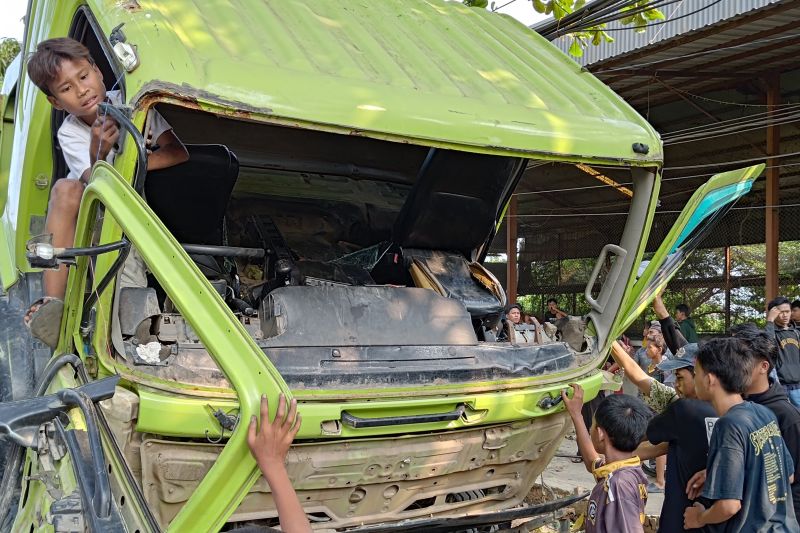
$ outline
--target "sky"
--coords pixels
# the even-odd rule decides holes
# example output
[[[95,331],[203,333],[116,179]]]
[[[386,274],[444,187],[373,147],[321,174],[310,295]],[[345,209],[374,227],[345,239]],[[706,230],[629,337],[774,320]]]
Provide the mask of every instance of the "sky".
[[[2,0],[2,16],[0,16],[0,38],[7,37],[11,37],[21,40],[23,36],[24,28],[22,21],[27,8],[28,0]],[[498,11],[505,14],[512,16],[527,25],[531,24],[546,17],[535,12],[531,4],[531,0],[495,0],[494,4],[499,7]]]

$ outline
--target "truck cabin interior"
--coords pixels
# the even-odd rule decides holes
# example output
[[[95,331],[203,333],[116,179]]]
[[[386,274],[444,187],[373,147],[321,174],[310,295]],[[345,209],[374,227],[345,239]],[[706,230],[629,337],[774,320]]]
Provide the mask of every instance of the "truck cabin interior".
[[[510,327],[503,319],[507,300],[502,285],[482,263],[496,232],[500,215],[521,179],[527,188],[549,189],[555,183],[594,184],[594,179],[576,165],[439,148],[258,122],[160,102],[156,107],[190,151],[189,162],[147,174],[143,191],[149,205],[181,244],[189,245],[190,257],[292,386],[324,386],[330,374],[351,371],[349,384],[392,382],[397,360],[408,364],[404,382],[546,373],[590,362],[593,339],[584,336],[585,321],[577,318],[539,335],[524,326]],[[111,337],[116,356],[146,373],[203,384],[228,386],[224,376],[152,274],[145,285],[117,283]],[[124,89],[124,79],[112,67],[97,37],[97,28],[88,10],[80,9],[69,34],[87,44],[102,72],[108,89]],[[53,112],[54,176],[67,175],[55,134],[64,116]],[[629,169],[608,170],[627,182]],[[308,379],[308,368],[322,369],[318,377]]]
[[[399,359],[415,367],[403,370],[425,382],[439,378],[472,379],[476,370],[483,376],[539,374],[580,365],[591,360],[592,339],[584,336],[585,322],[576,318],[538,335],[522,324],[505,342],[496,342],[507,322],[503,320],[506,300],[502,285],[481,263],[495,233],[499,216],[523,174],[527,183],[550,189],[560,175],[591,183],[592,177],[573,165],[452,150],[222,117],[194,109],[163,103],[156,106],[191,153],[187,163],[147,174],[144,189],[148,204],[189,253],[194,262],[290,383],[323,387],[328,372],[351,372],[351,385],[375,384],[364,377],[364,362],[386,382],[392,382],[385,371]],[[119,288],[114,334],[117,355],[149,374],[224,387],[227,382],[188,324],[151,274],[147,286]],[[157,351],[145,355],[141,347],[156,342]],[[561,330],[578,328],[580,335],[569,338]],[[319,376],[308,377],[308,368],[322,369]]]

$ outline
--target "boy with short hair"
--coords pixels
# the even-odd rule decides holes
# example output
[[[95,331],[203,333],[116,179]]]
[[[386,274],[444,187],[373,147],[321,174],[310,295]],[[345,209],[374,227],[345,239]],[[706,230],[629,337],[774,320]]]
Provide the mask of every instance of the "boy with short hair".
[[[781,385],[770,378],[777,355],[777,349],[772,339],[753,323],[737,325],[730,330],[733,336],[749,344],[755,358],[755,362],[750,384],[747,390],[747,400],[764,406],[771,410],[777,419],[783,440],[795,464],[794,475],[794,482],[791,486],[793,505],[796,517],[800,516],[800,410],[790,403],[786,393]]]
[[[558,307],[558,302],[555,298],[551,298],[547,300],[547,309],[544,314],[544,322],[549,322],[551,323],[558,319],[564,318],[569,315]]]
[[[106,91],[102,74],[85,46],[72,38],[55,38],[41,42],[27,61],[27,72],[32,81],[47,95],[47,99],[54,108],[69,113],[58,131],[58,140],[69,169],[68,179],[59,179],[54,183],[51,193],[45,229],[45,234],[52,234],[52,243],[56,248],[73,246],[79,208],[83,192],[95,162],[101,160],[112,162],[116,154],[115,146],[119,138],[119,127],[115,120],[100,113],[99,105],[107,100],[116,105],[122,104],[120,91]],[[24,320],[33,333],[52,346],[57,342],[68,271],[62,264],[57,270],[45,270],[43,280],[45,297],[32,305]],[[149,129],[155,142],[154,149],[148,156],[147,169],[152,170],[165,168],[187,161],[188,153],[167,122],[154,109],[148,113]]]
[[[797,328],[800,324],[800,299],[795,299],[797,300],[792,301],[790,305],[791,309],[790,318],[792,325]]]
[[[684,303],[676,305],[675,312],[675,319],[677,322],[682,335],[690,343],[695,343],[699,342],[699,338],[697,334],[696,327],[694,320],[690,317],[691,311],[690,307]]]
[[[644,513],[647,497],[647,480],[641,469],[640,460],[634,453],[644,435],[651,413],[642,401],[635,397],[627,395],[610,395],[603,399],[596,410],[591,430],[587,431],[581,415],[584,392],[579,384],[571,384],[574,391],[573,397],[569,398],[566,390],[562,390],[562,398],[575,427],[577,442],[586,467],[595,477],[597,483],[591,493],[586,515],[586,533],[625,532],[643,532]]]
[[[710,530],[724,532],[755,531],[785,532],[798,531],[793,506],[789,504],[791,475],[794,470],[793,461],[785,446],[775,416],[768,408],[742,400],[751,379],[754,358],[748,344],[736,338],[713,339],[700,346],[697,356],[694,381],[697,397],[711,403],[719,418],[715,424],[709,447],[707,474],[702,497],[712,502],[708,508],[698,502],[684,510],[684,527],[688,529],[710,526]]]
[[[777,377],[786,390],[790,401],[796,406],[800,408],[800,332],[791,324],[791,305],[787,297],[779,296],[767,303],[767,321],[765,330],[768,335],[775,340],[778,348],[778,356],[776,364]]]

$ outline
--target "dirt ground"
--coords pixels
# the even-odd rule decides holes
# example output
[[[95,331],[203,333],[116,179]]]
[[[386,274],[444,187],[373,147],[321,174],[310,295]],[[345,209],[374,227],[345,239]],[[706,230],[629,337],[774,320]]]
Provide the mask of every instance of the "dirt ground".
[[[592,476],[585,469],[582,463],[576,464],[571,462],[570,459],[562,456],[570,456],[576,454],[576,444],[571,436],[564,439],[559,448],[557,455],[551,462],[539,480],[539,484],[533,488],[526,499],[529,503],[540,502],[544,499],[551,499],[560,498],[576,493],[589,492],[594,485]],[[647,518],[645,524],[645,533],[655,533],[663,501],[663,494],[649,494],[646,510]],[[569,514],[573,521],[586,511],[586,499],[570,508]],[[559,531],[555,525],[532,530],[538,533],[546,533]]]

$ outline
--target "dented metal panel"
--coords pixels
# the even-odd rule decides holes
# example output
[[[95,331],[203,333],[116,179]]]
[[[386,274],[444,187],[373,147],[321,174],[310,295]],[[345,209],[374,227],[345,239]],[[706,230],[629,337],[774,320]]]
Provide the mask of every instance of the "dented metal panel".
[[[655,163],[662,159],[659,137],[647,122],[614,93],[537,34],[511,18],[451,2],[394,0],[355,4],[333,0],[311,2],[250,0],[201,2],[184,0],[168,2],[140,1],[136,9],[108,8],[107,2],[89,2],[106,31],[124,21],[128,41],[137,46],[142,64],[125,78],[129,99],[135,101],[149,92],[178,94],[223,113],[238,110],[260,118],[284,119],[300,124],[336,127],[364,135],[378,135],[481,148],[494,153],[520,152]],[[649,155],[634,154],[631,147],[634,141],[650,145]]]
[[[306,444],[292,446],[287,459],[287,469],[306,512],[314,514],[330,528],[351,527],[363,524],[363,515],[368,509],[373,521],[395,521],[441,514],[474,514],[513,507],[523,500],[538,474],[546,465],[570,426],[566,413],[560,412],[552,416],[519,423],[470,429],[464,431],[385,439],[379,448],[371,441],[362,439],[342,441],[334,445]],[[220,453],[222,446],[202,443],[180,443],[148,438],[142,442],[141,465],[146,499],[162,524],[167,524],[191,496]],[[259,479],[229,520],[236,522],[276,517],[275,505],[269,487],[263,477]],[[458,497],[465,492],[472,492],[472,499]]]

